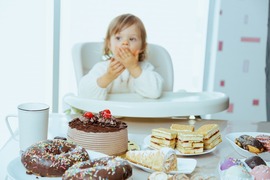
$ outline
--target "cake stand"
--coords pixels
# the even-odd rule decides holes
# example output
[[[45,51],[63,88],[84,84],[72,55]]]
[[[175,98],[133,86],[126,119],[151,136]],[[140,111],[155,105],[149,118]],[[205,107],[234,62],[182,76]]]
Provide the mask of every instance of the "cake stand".
[[[223,111],[227,109],[229,104],[229,98],[225,94],[218,92],[163,92],[162,96],[157,99],[153,99],[145,98],[139,95],[134,93],[118,94],[110,94],[107,100],[98,100],[82,98],[77,96],[72,95],[64,97],[64,102],[71,106],[84,111],[90,111],[94,113],[97,113],[105,109],[110,109],[114,116],[131,117],[149,117],[153,118],[158,117],[172,117],[179,116],[202,115],[211,114]]]

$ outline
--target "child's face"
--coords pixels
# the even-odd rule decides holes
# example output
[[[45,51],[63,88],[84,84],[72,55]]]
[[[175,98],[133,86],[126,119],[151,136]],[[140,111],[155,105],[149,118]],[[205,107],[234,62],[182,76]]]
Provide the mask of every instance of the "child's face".
[[[142,45],[141,34],[139,30],[136,25],[131,25],[131,26],[121,31],[117,34],[111,36],[110,41],[110,50],[111,50],[113,54],[117,54],[118,50],[120,47],[125,48],[129,48],[134,55],[137,52],[141,52],[142,50]]]

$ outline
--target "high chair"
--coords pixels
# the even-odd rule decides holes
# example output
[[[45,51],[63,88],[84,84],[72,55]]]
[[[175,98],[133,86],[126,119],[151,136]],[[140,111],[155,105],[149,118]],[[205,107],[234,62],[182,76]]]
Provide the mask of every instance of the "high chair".
[[[74,67],[76,78],[77,85],[82,77],[89,72],[90,69],[98,62],[102,60],[103,43],[101,42],[87,42],[85,43],[81,43],[75,44],[72,50],[72,54]],[[174,79],[173,72],[173,66],[170,55],[169,54],[166,49],[158,45],[152,44],[148,44],[147,49],[146,61],[148,61],[155,67],[155,71],[156,71],[163,77],[164,81],[164,91],[173,91],[173,83]]]
[[[115,116],[130,117],[175,117],[195,115],[201,115],[214,113],[222,111],[228,108],[229,99],[225,94],[217,92],[189,92],[183,91],[173,92],[173,85],[174,80],[173,71],[173,65],[169,54],[166,49],[158,45],[148,43],[146,60],[153,64],[156,71],[164,78],[164,87],[162,95],[160,98],[156,99],[145,98],[135,93],[108,94],[108,100],[99,100],[82,98],[75,95],[64,96],[64,102],[70,106],[85,111],[89,111],[96,113],[104,109],[110,109]],[[103,43],[99,42],[87,42],[75,44],[72,50],[73,61],[77,84],[78,85],[80,80],[97,62],[102,60],[102,55]]]

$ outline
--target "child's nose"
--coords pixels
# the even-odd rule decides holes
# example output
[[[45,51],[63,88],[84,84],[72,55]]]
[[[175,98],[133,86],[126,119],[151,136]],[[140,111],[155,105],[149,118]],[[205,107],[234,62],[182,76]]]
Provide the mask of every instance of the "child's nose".
[[[125,39],[122,43],[122,45],[128,45],[128,41],[126,40]]]

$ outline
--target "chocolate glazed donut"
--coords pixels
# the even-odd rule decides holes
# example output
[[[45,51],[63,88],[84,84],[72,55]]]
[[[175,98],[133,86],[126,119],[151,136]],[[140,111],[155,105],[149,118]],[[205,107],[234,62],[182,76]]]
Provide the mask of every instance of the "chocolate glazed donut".
[[[110,156],[106,157],[98,158],[96,159],[82,162],[75,164],[71,167],[63,174],[62,178],[63,180],[84,179],[98,180],[102,179],[117,180],[123,180],[128,178],[133,175],[132,174],[132,168],[128,161]]]
[[[83,148],[67,141],[59,139],[55,139],[53,140],[47,140],[41,141],[31,146],[23,153],[21,157],[21,161],[27,170],[26,174],[33,174],[44,177],[61,177],[65,171],[75,163],[87,160],[90,160],[87,151]]]

